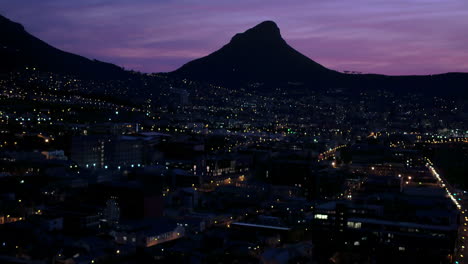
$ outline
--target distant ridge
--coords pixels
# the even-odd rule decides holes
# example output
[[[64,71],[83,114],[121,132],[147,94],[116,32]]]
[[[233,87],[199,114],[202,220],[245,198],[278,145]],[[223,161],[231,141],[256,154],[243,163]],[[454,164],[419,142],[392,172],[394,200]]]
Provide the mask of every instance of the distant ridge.
[[[8,19],[0,15],[0,72],[7,72],[21,70],[26,67],[37,68],[41,71],[46,71],[63,74],[68,74],[84,78],[95,79],[119,79],[127,77],[128,73],[120,67],[112,64],[88,59],[84,57],[63,51],[53,47],[26,32],[23,26]]]
[[[449,73],[425,76],[389,76],[373,74],[346,74],[328,69],[300,53],[287,44],[281,36],[280,30],[274,21],[265,21],[246,31],[235,35],[230,42],[220,49],[205,57],[191,61],[175,71],[168,74],[169,77],[184,78],[230,85],[242,85],[253,82],[262,83],[266,86],[273,86],[294,83],[295,89],[344,88],[353,91],[380,89],[387,89],[398,92],[418,92],[434,95],[444,95],[468,97],[468,73]],[[81,56],[59,50],[26,32],[23,26],[0,15],[0,73],[4,73],[21,70],[27,67],[34,67],[40,71],[61,74],[67,74],[87,79],[108,80],[120,80],[131,78],[131,73],[116,65],[95,60],[91,60]]]
[[[246,31],[235,35],[228,44],[207,56],[191,61],[170,74],[172,75],[197,80],[217,82],[223,84],[244,84],[250,82],[270,83],[275,85],[290,82],[299,82],[313,88],[330,88],[337,87],[358,90],[378,89],[382,88],[400,92],[421,92],[431,94],[462,95],[468,96],[468,73],[449,73],[425,76],[390,76],[374,74],[346,74],[328,69],[290,47],[281,36],[279,27],[272,21],[265,21]]]

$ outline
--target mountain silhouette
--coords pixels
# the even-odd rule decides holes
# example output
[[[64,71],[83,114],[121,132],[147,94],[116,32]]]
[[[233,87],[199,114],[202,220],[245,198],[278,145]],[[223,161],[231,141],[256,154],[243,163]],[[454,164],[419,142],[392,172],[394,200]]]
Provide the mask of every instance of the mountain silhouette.
[[[381,88],[401,92],[421,92],[431,94],[445,94],[449,95],[468,94],[468,73],[449,73],[425,76],[390,76],[374,74],[346,74],[328,69],[300,53],[287,44],[281,36],[278,26],[273,21],[265,21],[246,31],[235,35],[227,45],[207,56],[189,62],[170,74],[195,80],[210,81],[222,84],[244,84],[250,82],[270,83],[275,85],[290,82],[303,83],[312,88],[347,88],[358,91]]]
[[[88,59],[84,57],[59,50],[26,32],[23,26],[8,19],[0,15],[0,72],[6,72],[22,70],[27,67],[36,68],[40,71],[74,75],[78,77],[93,79],[120,79],[126,76],[128,73],[118,66],[108,63]]]
[[[336,77],[340,75],[339,73],[328,69],[317,63],[290,47],[281,36],[279,27],[273,21],[266,21],[242,33],[236,34],[229,43],[217,51],[205,57],[189,62],[174,72],[175,74],[192,78],[192,79],[213,80],[220,80],[227,82],[260,81],[264,82],[291,81],[302,81],[305,79],[313,79],[318,80]]]
[[[168,74],[168,77],[184,78],[230,85],[242,85],[254,82],[262,83],[272,86],[288,83],[304,84],[300,86],[293,85],[296,89],[323,88],[343,88],[358,91],[373,89],[387,89],[399,92],[418,92],[437,95],[468,96],[468,73],[449,73],[425,76],[391,76],[372,74],[345,74],[327,68],[305,56],[288,45],[281,36],[279,27],[272,21],[266,21],[242,33],[236,34],[231,41],[220,49],[205,57],[191,61],[175,71]],[[0,15],[0,73],[23,70],[27,67],[34,68],[42,72],[51,72],[59,74],[66,74],[88,79],[115,80],[131,78],[131,74],[120,67],[112,64],[90,59],[57,49],[26,32],[23,26]]]

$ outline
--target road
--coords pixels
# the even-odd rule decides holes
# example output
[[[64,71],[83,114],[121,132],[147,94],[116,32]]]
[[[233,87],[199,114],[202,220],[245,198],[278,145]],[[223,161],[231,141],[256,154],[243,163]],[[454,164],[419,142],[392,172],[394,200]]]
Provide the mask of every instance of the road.
[[[438,173],[432,162],[428,158],[426,165],[431,173],[438,181],[440,186],[446,190],[448,196],[453,202],[460,212],[460,224],[458,232],[457,243],[452,263],[459,264],[468,263],[468,201],[463,200],[464,193],[459,190],[455,189],[442,175]]]
[[[339,145],[339,146],[332,148],[324,152],[319,154],[318,159],[318,161],[322,161],[334,156],[338,150],[347,146],[348,145]]]

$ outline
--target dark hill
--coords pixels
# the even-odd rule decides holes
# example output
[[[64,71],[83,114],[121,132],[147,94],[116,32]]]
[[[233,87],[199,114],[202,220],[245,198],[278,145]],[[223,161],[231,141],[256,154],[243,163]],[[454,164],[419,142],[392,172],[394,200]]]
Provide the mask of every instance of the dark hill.
[[[339,76],[340,74],[324,67],[291,48],[281,36],[280,31],[276,24],[271,21],[266,21],[250,29],[243,33],[236,34],[229,43],[217,51],[205,57],[189,62],[176,71],[175,74],[197,79],[230,82],[260,81],[265,82],[290,81],[302,81],[306,79],[322,80]]]
[[[309,87],[318,88],[346,88],[358,91],[363,90],[382,88],[400,92],[423,92],[428,94],[449,95],[468,95],[468,73],[450,73],[426,76],[389,76],[373,74],[345,74],[328,69],[303,55],[289,46],[281,36],[280,31],[276,24],[271,21],[266,21],[242,33],[236,34],[227,45],[205,57],[191,61],[170,74],[175,76],[204,81],[211,81],[223,84],[244,84],[250,82],[258,82],[277,85],[288,82],[303,83]]]
[[[63,74],[68,74],[84,78],[95,79],[122,79],[129,74],[121,68],[112,64],[88,59],[84,57],[62,51],[51,46],[39,39],[26,32],[23,26],[8,19],[0,15],[0,72],[5,72],[21,70],[27,67],[33,67],[37,68],[41,71],[46,71]]]

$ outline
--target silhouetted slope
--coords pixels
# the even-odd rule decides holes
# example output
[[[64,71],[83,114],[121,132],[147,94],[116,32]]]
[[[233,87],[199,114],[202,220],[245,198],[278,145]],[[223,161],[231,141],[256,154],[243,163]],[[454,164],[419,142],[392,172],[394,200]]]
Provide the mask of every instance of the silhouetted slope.
[[[468,95],[468,73],[450,73],[426,76],[389,76],[373,74],[350,75],[341,73],[328,69],[317,63],[290,47],[280,35],[280,30],[274,22],[266,21],[242,33],[235,35],[229,43],[213,53],[205,57],[191,61],[170,74],[175,76],[188,78],[196,80],[211,81],[226,84],[240,84],[248,82],[257,82],[277,84],[288,82],[297,82],[304,83],[313,88],[330,88],[337,87],[357,90],[379,89],[383,88],[399,92],[414,91],[431,94]]]
[[[23,26],[8,19],[0,15],[0,72],[4,72],[24,69],[26,67],[35,67],[42,71],[48,71],[56,73],[69,74],[84,78],[97,79],[119,79],[127,76],[127,72],[115,65],[94,60],[90,60],[84,57],[62,51],[51,46],[26,32]]]
[[[205,57],[189,62],[176,71],[175,74],[189,77],[194,79],[211,80],[220,80],[228,82],[259,81],[265,82],[280,81],[302,81],[306,79],[311,79],[318,80],[335,77],[340,74],[328,69],[308,58],[290,47],[280,35],[280,30],[274,22],[270,21],[266,21],[250,29],[243,33],[236,34],[229,43],[217,51]]]
[[[342,87],[347,87],[355,89],[367,90],[384,89],[390,90],[396,92],[416,92],[431,95],[437,95],[464,96],[468,96],[468,73],[445,73],[443,74],[410,76],[393,76],[369,74],[357,75],[347,75]]]

